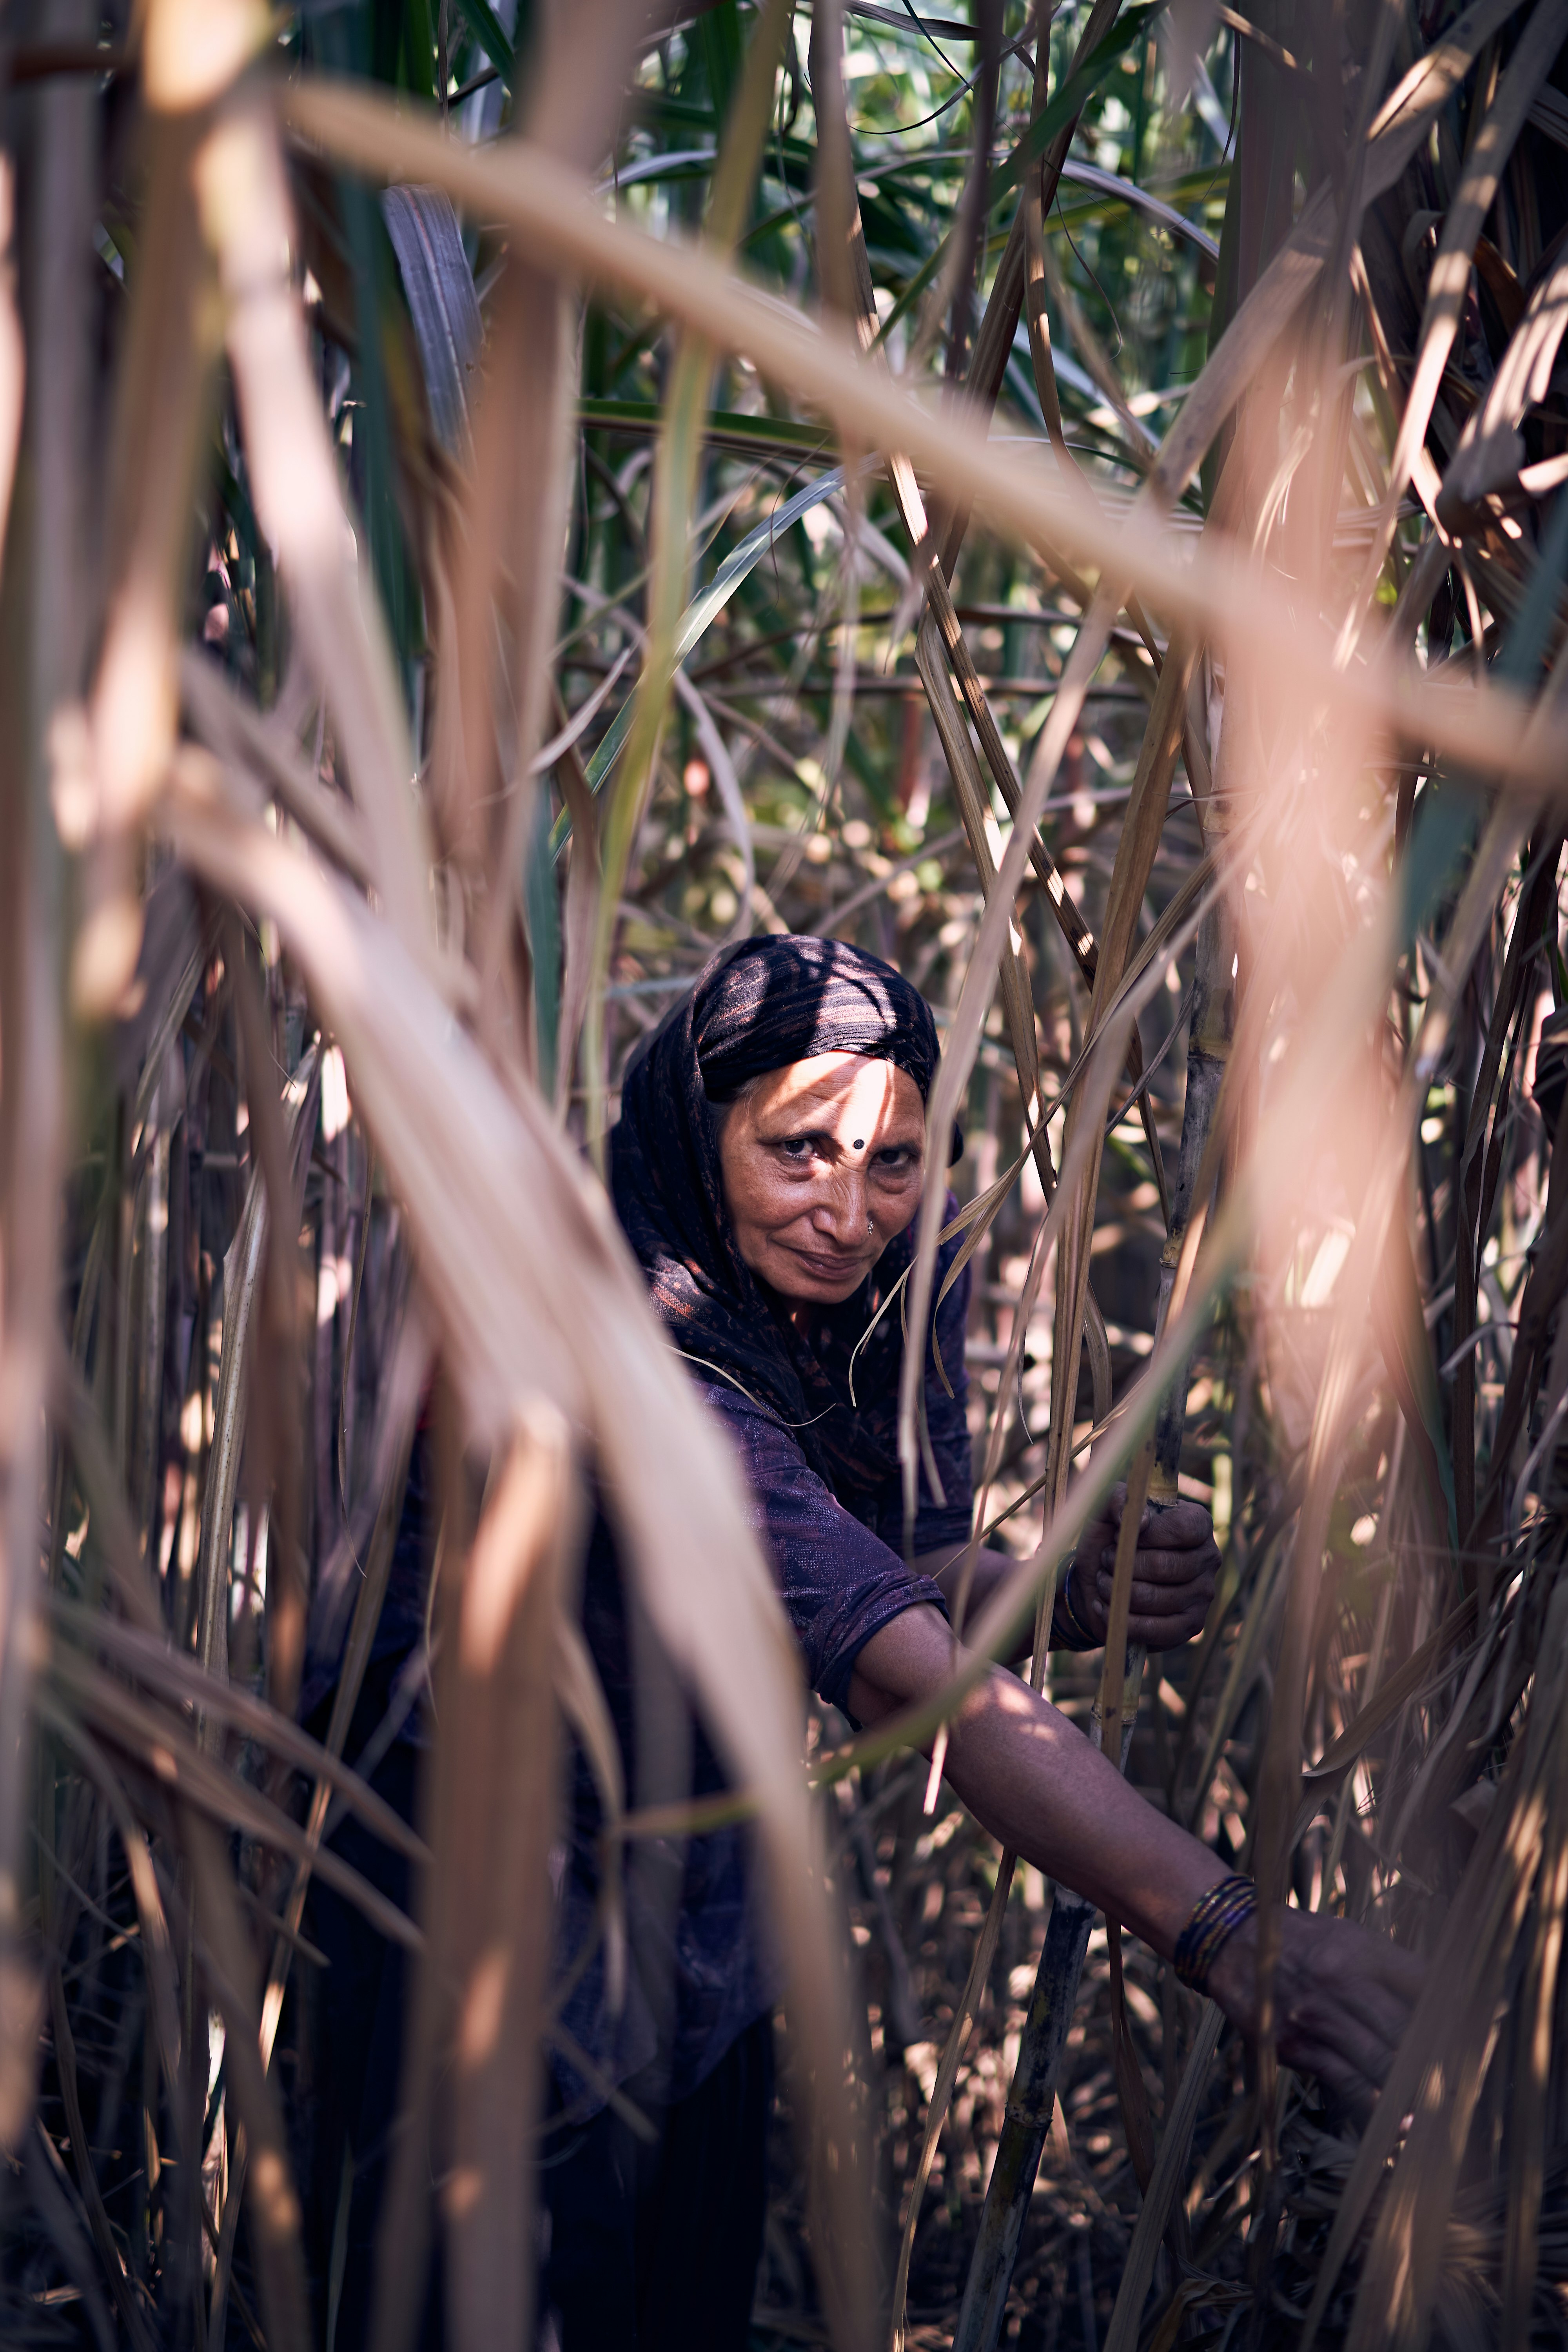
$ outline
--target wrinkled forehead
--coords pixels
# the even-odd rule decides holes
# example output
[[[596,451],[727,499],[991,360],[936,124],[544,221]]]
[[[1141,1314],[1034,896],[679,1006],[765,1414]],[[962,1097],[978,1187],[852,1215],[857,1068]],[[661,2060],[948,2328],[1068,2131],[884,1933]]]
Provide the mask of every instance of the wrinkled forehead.
[[[781,1116],[795,1118],[808,1114],[834,1125],[858,1121],[879,1133],[895,1122],[923,1133],[923,1106],[918,1087],[906,1070],[886,1060],[841,1050],[808,1056],[761,1076],[751,1097],[753,1116],[759,1120]]]

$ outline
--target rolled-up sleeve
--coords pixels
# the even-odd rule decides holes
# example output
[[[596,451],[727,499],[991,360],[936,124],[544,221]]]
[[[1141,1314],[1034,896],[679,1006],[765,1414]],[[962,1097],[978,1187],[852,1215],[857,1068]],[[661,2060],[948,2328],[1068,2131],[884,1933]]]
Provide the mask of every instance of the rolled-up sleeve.
[[[752,1525],[764,1542],[781,1597],[802,1652],[808,1682],[826,1700],[847,1712],[848,1682],[859,1651],[881,1627],[910,1608],[930,1604],[947,1615],[945,1598],[933,1580],[912,1573],[889,1546],[842,1507],[807,1464],[795,1439],[760,1409],[725,1387],[709,1387],[706,1401],[718,1411],[736,1446],[750,1490]]]

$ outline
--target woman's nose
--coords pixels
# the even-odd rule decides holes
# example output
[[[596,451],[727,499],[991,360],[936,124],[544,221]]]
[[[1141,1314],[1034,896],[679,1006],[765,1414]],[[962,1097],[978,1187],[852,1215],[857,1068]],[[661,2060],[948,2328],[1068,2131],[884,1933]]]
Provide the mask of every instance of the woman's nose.
[[[866,1231],[868,1215],[868,1188],[864,1170],[853,1166],[840,1171],[816,1204],[813,1219],[818,1229],[844,1245],[860,1238]]]

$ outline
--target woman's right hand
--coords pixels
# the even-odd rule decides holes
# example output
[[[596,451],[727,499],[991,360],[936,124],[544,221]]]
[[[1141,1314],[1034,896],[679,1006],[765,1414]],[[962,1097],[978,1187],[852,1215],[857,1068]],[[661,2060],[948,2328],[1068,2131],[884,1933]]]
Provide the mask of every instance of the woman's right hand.
[[[1128,1639],[1156,1652],[1169,1651],[1197,1638],[1203,1631],[1214,1597],[1220,1563],[1211,1516],[1196,1502],[1181,1501],[1166,1506],[1144,1505],[1134,1559]],[[1096,1518],[1085,1527],[1069,1572],[1068,1616],[1097,1645],[1104,1643],[1108,1631],[1117,1548],[1128,1488],[1123,1482],[1112,1489]]]
[[[982,1671],[951,1712],[946,1778],[996,1840],[1123,1922],[1163,1955],[1171,1956],[1197,1901],[1225,1874],[1216,1854],[1142,1799],[1108,1759],[1042,1696],[1004,1668]],[[1384,1937],[1341,1921],[1287,1908],[1282,1916],[1276,2042],[1284,2063],[1314,2074],[1348,2107],[1364,2114],[1384,2078],[1426,1973],[1422,1963]],[[892,1618],[867,1641],[856,1662],[849,1695],[852,1714],[868,1726],[947,1690],[966,1659],[963,1648],[935,1608],[917,1605]],[[1223,1946],[1209,1972],[1212,1995],[1244,2033],[1257,2035],[1257,1921],[1252,1918]]]
[[[1281,2062],[1315,2078],[1356,2117],[1364,2118],[1383,2085],[1426,1975],[1425,1964],[1385,1937],[1344,1921],[1288,1907],[1282,1914],[1275,2003],[1277,2044]],[[1253,1918],[1224,1945],[1210,1971],[1210,1993],[1233,2021],[1252,2039],[1258,2027],[1258,1920]]]

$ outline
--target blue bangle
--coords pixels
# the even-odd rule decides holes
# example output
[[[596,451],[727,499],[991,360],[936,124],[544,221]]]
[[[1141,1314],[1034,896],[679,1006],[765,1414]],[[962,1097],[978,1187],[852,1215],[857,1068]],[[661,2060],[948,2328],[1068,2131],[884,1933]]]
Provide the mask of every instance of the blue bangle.
[[[1253,1879],[1236,1873],[1223,1879],[1198,1899],[1176,1942],[1173,1961],[1178,1979],[1198,1993],[1206,1995],[1211,1970],[1222,1949],[1237,1931],[1258,1911],[1258,1890]]]

